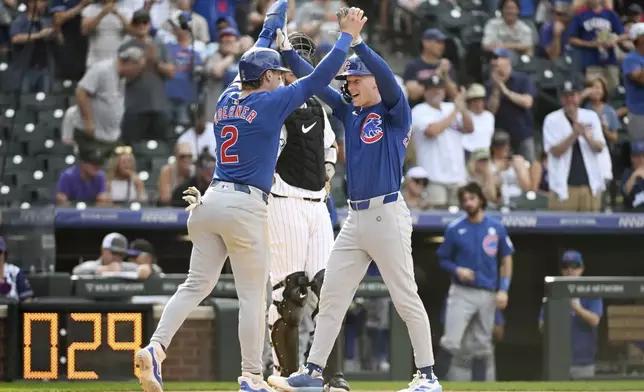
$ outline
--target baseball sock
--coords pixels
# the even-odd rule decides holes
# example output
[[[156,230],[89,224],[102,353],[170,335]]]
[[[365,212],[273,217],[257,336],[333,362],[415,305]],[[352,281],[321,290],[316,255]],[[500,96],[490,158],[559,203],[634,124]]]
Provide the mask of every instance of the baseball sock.
[[[417,369],[428,378],[433,374],[433,366],[426,366],[428,367],[424,367]]]
[[[487,369],[487,359],[479,357],[472,359],[472,381],[486,381]]]
[[[317,372],[320,374],[322,374],[323,370],[321,367],[315,364],[311,363],[307,363],[306,366],[307,369],[309,374],[311,375],[314,373],[312,372]]]

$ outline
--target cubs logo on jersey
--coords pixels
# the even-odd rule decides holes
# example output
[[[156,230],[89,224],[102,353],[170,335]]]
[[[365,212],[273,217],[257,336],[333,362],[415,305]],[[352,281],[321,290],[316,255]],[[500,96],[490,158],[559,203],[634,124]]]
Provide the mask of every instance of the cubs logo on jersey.
[[[372,144],[378,141],[382,138],[383,134],[382,125],[382,120],[380,115],[376,113],[370,113],[365,119],[361,128],[360,137],[363,142],[367,144]]]
[[[497,234],[495,229],[491,227],[488,230],[488,234],[484,238],[482,244],[483,249],[485,253],[489,256],[496,256],[498,251],[498,245],[499,238]]]

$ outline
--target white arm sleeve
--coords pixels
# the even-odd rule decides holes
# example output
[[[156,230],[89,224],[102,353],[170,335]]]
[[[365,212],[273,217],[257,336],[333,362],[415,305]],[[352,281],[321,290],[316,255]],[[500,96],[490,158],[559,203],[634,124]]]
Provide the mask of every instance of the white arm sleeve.
[[[286,127],[283,125],[281,129],[280,136],[280,142],[278,152],[278,158],[286,145],[287,138],[287,134]]]
[[[337,148],[333,145],[335,141],[335,135],[327,115],[325,111],[323,113],[325,125],[324,130],[324,136],[325,158],[325,162],[336,164],[337,162]]]

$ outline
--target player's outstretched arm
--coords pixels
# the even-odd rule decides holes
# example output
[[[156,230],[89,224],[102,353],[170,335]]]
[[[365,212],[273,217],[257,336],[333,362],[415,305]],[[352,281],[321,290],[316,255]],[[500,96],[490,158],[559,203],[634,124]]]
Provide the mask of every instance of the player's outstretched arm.
[[[275,39],[277,30],[283,28],[287,23],[288,0],[278,0],[268,9],[262,29],[254,46],[257,47],[269,48]]]
[[[393,107],[398,103],[400,99],[405,99],[403,92],[395,77],[394,73],[384,59],[374,52],[367,44],[362,41],[353,47],[354,51],[361,59],[374,76],[384,104],[389,108]]]

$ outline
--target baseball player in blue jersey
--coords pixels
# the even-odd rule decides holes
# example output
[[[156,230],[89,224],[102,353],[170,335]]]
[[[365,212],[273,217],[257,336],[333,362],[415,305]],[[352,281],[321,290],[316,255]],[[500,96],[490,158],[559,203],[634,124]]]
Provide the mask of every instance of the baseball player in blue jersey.
[[[480,186],[475,183],[470,183],[458,190],[458,198],[462,208],[467,214],[450,223],[445,230],[444,240],[437,252],[441,267],[451,274],[452,280],[447,299],[445,315],[445,331],[440,342],[441,349],[438,355],[436,372],[439,377],[447,376],[452,359],[461,349],[465,334],[473,334],[478,347],[472,348],[472,381],[486,381],[487,362],[491,356],[495,313],[497,309],[502,311],[507,306],[512,270],[513,245],[504,227],[499,221],[484,214],[486,199]],[[499,258],[501,259],[500,278],[498,264]]]
[[[214,129],[217,145],[217,166],[212,183],[202,199],[200,192],[192,188],[186,191],[190,214],[187,222],[188,232],[193,245],[188,277],[167,304],[149,345],[137,353],[135,361],[140,373],[139,378],[145,392],[162,392],[161,363],[165,357],[165,350],[186,318],[215,287],[226,259],[230,257],[239,303],[239,334],[242,362],[242,375],[238,378],[241,392],[268,392],[272,390],[262,378],[262,354],[265,336],[266,284],[269,272],[268,251],[267,203],[276,164],[281,126],[290,113],[331,82],[346,57],[352,40],[359,35],[365,21],[360,10],[353,8],[341,21],[341,34],[334,48],[310,75],[287,86],[281,86],[281,74],[287,71],[278,52],[267,48],[272,42],[276,28],[284,25],[287,0],[279,0],[270,8],[257,44],[240,58],[239,76],[223,93],[218,101]]]
[[[571,341],[571,352],[570,375],[571,379],[587,379],[595,376],[596,366],[597,336],[597,328],[603,316],[603,302],[601,298],[572,298],[570,302],[571,310],[571,329],[570,333]],[[562,276],[578,277],[583,275],[584,269],[583,257],[579,251],[569,250],[562,255],[560,266]],[[543,329],[543,306],[539,316],[539,329]]]
[[[346,81],[341,93],[329,87],[316,95],[332,108],[334,116],[343,122],[346,134],[345,142],[347,178],[350,212],[335,242],[327,264],[313,344],[306,365],[290,377],[269,377],[269,383],[280,390],[318,392],[323,388],[322,372],[341,327],[342,321],[359,285],[373,259],[376,263],[398,312],[407,325],[414,351],[418,371],[406,391],[438,392],[443,390],[433,373],[434,360],[429,320],[423,304],[417,292],[411,250],[412,217],[399,191],[403,174],[402,166],[411,131],[411,110],[393,73],[384,60],[375,54],[359,37],[351,44],[356,55],[349,58],[337,79]],[[291,49],[286,34],[278,31],[278,46],[296,76],[302,77],[314,69]]]

